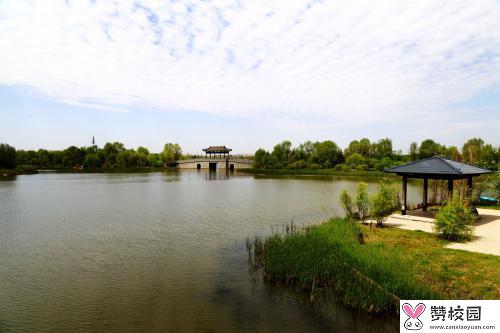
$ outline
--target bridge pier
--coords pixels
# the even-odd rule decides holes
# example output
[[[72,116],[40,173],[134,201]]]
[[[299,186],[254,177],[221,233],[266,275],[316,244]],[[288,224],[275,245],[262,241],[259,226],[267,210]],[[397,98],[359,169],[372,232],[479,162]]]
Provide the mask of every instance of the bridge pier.
[[[248,159],[226,158],[196,158],[198,159],[185,160],[181,160],[177,161],[177,169],[197,169],[199,170],[204,169],[224,169],[230,171],[235,171],[239,169],[252,168],[253,166],[253,161]]]

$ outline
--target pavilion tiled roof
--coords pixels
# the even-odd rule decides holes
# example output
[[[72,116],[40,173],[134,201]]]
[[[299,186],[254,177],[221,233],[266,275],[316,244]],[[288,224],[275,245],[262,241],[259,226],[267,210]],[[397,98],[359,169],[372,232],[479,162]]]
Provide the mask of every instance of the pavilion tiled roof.
[[[467,164],[454,161],[437,156],[428,158],[383,170],[386,172],[402,175],[410,175],[414,174],[423,175],[459,176],[473,176],[491,172],[491,171]]]
[[[208,153],[214,153],[225,152],[229,152],[233,150],[223,146],[211,146],[202,150]]]

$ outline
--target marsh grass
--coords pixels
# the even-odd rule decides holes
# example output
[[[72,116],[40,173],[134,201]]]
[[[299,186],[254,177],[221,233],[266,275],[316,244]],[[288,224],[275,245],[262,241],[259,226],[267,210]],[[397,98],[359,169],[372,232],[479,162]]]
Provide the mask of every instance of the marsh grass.
[[[397,313],[399,299],[416,299],[455,298],[462,299],[479,298],[494,299],[500,297],[499,285],[500,259],[496,257],[443,248],[446,242],[424,233],[388,228],[373,229],[342,219],[333,219],[328,222],[317,226],[296,229],[288,234],[277,234],[253,244],[248,251],[253,253],[254,270],[260,270],[264,279],[275,284],[295,287],[311,293],[324,288],[334,291],[338,298],[351,307],[374,313]],[[364,245],[358,242],[359,233],[363,233]]]

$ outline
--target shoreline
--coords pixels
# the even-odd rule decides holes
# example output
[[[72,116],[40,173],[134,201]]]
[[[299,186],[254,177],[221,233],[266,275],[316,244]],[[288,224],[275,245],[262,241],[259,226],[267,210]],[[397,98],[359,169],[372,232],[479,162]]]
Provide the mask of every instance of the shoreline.
[[[41,168],[22,167],[15,169],[0,169],[0,177],[12,177],[20,175],[30,175],[42,173],[139,173],[158,172],[171,171],[178,170],[174,167],[154,167],[132,168],[95,168],[89,169],[67,168]]]
[[[397,303],[398,299],[498,299],[500,295],[496,282],[500,272],[500,257],[493,255],[458,250],[445,247],[451,243],[437,238],[432,234],[389,227],[370,228],[366,225],[356,225],[344,219],[336,218],[316,225],[299,228],[292,226],[285,234],[256,239],[249,250],[255,265],[261,270],[264,280],[270,283],[299,289],[306,293],[310,293],[312,298],[321,290],[334,292],[345,304],[354,309],[380,315],[388,315],[395,314],[398,308]],[[363,243],[359,243],[359,233],[362,233]],[[478,274],[482,276],[481,280],[476,279]]]
[[[0,177],[13,177],[19,175],[26,175],[37,174],[38,170],[34,168],[17,168],[15,169],[0,169]]]
[[[237,170],[238,172],[245,173],[262,176],[274,175],[293,176],[342,176],[377,177],[392,178],[396,178],[397,176],[380,171],[339,171],[331,169],[258,169],[252,168],[250,169],[243,169]]]

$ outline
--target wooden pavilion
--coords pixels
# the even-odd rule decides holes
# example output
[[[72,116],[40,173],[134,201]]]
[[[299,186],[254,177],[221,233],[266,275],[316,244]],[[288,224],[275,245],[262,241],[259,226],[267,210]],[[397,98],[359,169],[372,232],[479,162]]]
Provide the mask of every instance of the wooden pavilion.
[[[211,146],[202,150],[206,153],[206,157],[213,158],[217,158],[217,155],[219,155],[219,158],[224,158],[229,157],[229,155],[232,150],[233,149],[230,149],[225,146]]]
[[[474,166],[454,161],[437,156],[432,157],[412,162],[407,164],[386,169],[385,172],[392,173],[402,176],[402,195],[403,199],[402,210],[402,215],[406,215],[407,207],[407,182],[408,178],[423,179],[424,183],[422,209],[426,212],[428,204],[427,200],[428,188],[428,180],[433,179],[448,180],[448,190],[450,197],[453,192],[453,181],[460,179],[467,179],[468,188],[472,190],[472,178],[486,173],[490,173],[491,171]]]

